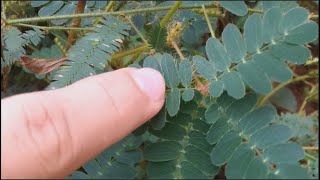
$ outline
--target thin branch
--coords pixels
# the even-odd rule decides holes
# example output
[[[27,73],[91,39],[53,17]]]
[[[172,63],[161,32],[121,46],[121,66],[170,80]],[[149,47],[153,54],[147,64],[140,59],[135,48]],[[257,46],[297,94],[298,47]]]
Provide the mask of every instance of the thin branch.
[[[139,53],[146,51],[150,50],[148,49],[150,48],[146,45],[142,45],[144,46],[141,46],[137,48],[132,49],[125,51],[112,55],[111,60],[112,61],[122,58],[126,56],[134,54]]]
[[[75,30],[71,30],[68,37],[68,41],[66,49],[68,50],[73,44],[76,40],[77,36],[77,32]],[[79,14],[83,13],[85,8],[86,2],[86,0],[78,0],[77,6],[75,12],[75,14]],[[81,18],[79,17],[77,17],[72,20],[72,22],[71,27],[75,27],[73,28],[79,27],[79,26],[81,22]]]
[[[320,150],[319,149],[319,147],[315,146],[306,146],[302,148],[305,150],[316,151]]]
[[[305,158],[315,161],[318,159],[316,158],[310,154],[306,152],[305,153]]]
[[[179,1],[175,2],[175,3],[165,17],[161,22],[160,24],[160,28],[164,28],[168,22],[169,20],[173,15],[182,3],[182,1]]]
[[[39,22],[51,20],[68,19],[77,18],[96,17],[101,17],[107,15],[121,15],[138,14],[150,12],[159,11],[169,10],[173,7],[171,6],[166,6],[162,7],[158,7],[146,8],[129,10],[113,12],[92,13],[75,14],[69,15],[65,15],[47,16],[39,17],[25,18],[9,20],[7,20],[7,23],[13,25],[13,24],[22,23]],[[179,9],[187,9],[202,8],[202,6],[200,5],[194,5],[192,6],[180,6]],[[217,7],[213,4],[209,4],[211,5],[207,5],[204,7]]]
[[[82,31],[95,31],[91,28],[87,28],[75,27],[71,27],[57,26],[53,26],[49,27],[45,26],[40,26],[28,24],[20,23],[19,24],[15,24],[15,26],[21,26],[34,28],[38,28],[44,30],[67,30]]]
[[[261,100],[258,106],[259,107],[263,106],[271,96],[277,92],[279,90],[287,85],[292,83],[295,82],[304,80],[310,78],[314,77],[309,75],[303,75],[305,76],[301,76],[293,79],[287,82],[280,84],[276,87],[268,94]]]
[[[145,44],[148,44],[148,42],[143,36],[138,29],[134,24],[131,19],[131,17],[126,17],[126,18],[136,32]]]
[[[182,53],[177,44],[173,39],[171,42],[171,43],[174,48],[178,54],[181,60],[185,59],[184,55]]]
[[[202,7],[205,17],[206,20],[210,31],[212,37],[215,37],[214,31],[213,31],[211,23],[207,13],[203,4]]]

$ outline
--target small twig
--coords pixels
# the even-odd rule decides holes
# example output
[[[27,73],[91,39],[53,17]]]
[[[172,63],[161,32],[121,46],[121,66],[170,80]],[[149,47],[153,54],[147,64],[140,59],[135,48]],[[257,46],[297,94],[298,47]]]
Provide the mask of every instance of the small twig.
[[[181,60],[185,59],[185,58],[180,49],[175,41],[171,41],[171,43],[174,48],[178,54]]]
[[[303,75],[305,76],[301,76],[293,79],[287,82],[280,84],[276,87],[268,94],[261,100],[258,106],[259,107],[263,106],[272,95],[274,94],[279,90],[287,85],[292,83],[295,82],[304,80],[310,78],[312,78],[312,76],[308,75]]]
[[[134,54],[139,53],[146,51],[150,50],[148,49],[150,48],[146,45],[142,45],[144,46],[141,46],[137,48],[132,49],[125,51],[112,55],[111,60],[112,61],[119,59],[126,56]]]
[[[68,43],[66,49],[67,50],[71,47],[76,40],[77,36],[77,32],[75,30],[71,30],[68,37]],[[78,0],[78,2],[75,12],[75,14],[79,14],[83,13],[85,8],[86,2],[86,0]],[[79,17],[72,19],[71,27],[79,27],[79,26],[81,22],[81,18]]]
[[[169,20],[172,16],[182,3],[182,1],[179,1],[175,2],[175,3],[169,11],[163,20],[162,20],[160,24],[160,28],[164,28],[168,22]]]
[[[91,28],[86,28],[76,27],[72,27],[56,26],[47,27],[45,26],[40,26],[28,24],[18,23],[20,24],[15,24],[15,26],[21,26],[34,28],[38,28],[44,30],[67,30],[82,31],[95,31]]]
[[[126,18],[129,22],[133,28],[137,33],[142,40],[145,44],[148,44],[148,42],[143,36],[134,24],[131,19],[131,17],[126,17]]]
[[[319,149],[319,147],[313,146],[306,146],[302,148],[305,150],[316,151],[320,150]]]
[[[305,153],[305,158],[308,159],[315,161],[318,159],[306,152]]]
[[[205,17],[206,20],[210,31],[212,37],[215,37],[214,31],[213,31],[211,23],[207,13],[205,9],[205,7],[203,4],[202,7]]]

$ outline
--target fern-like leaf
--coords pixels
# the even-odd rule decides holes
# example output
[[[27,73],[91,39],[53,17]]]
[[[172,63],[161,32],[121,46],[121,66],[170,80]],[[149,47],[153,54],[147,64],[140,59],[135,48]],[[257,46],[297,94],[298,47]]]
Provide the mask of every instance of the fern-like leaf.
[[[101,24],[94,28],[95,32],[89,33],[85,36],[76,42],[76,43],[68,52],[67,59],[72,60],[65,63],[61,70],[59,70],[54,78],[55,81],[51,83],[48,89],[53,89],[63,87],[71,84],[83,78],[96,74],[94,68],[103,69],[107,62],[111,60],[111,55],[118,51],[120,47],[120,44],[124,38],[128,34],[125,30],[129,30],[129,26],[121,22],[112,16],[108,16],[101,20]]]

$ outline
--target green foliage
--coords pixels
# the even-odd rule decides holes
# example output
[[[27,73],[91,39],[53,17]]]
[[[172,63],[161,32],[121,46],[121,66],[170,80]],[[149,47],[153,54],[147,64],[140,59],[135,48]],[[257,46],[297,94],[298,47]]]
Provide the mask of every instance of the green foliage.
[[[143,141],[143,136],[138,136],[130,135],[116,144],[115,144],[100,154],[94,159],[91,160],[84,165],[83,168],[86,173],[80,171],[76,171],[68,178],[75,179],[83,178],[88,179],[101,179],[109,178],[131,179],[137,176],[138,170],[136,167],[140,160],[142,160],[142,152],[138,148]]]
[[[23,33],[17,28],[15,27],[11,27],[13,28],[4,31],[4,36],[1,40],[3,45],[4,45],[3,54],[1,61],[1,70],[5,67],[11,65],[18,60],[22,55],[26,54],[25,47],[29,45],[36,45],[40,42],[41,38],[44,38],[43,32],[36,28],[32,29],[34,30],[29,30]]]
[[[129,30],[129,26],[123,23],[112,16],[108,16],[101,20],[101,24],[95,27],[94,30],[96,32],[89,33],[76,42],[76,43],[68,52],[67,60],[71,60],[64,63],[65,66],[61,68],[53,79],[54,80],[47,89],[54,89],[66,86],[83,78],[97,74],[94,68],[104,69],[107,62],[111,60],[111,55],[118,51],[120,47],[120,43],[128,33],[124,30]]]

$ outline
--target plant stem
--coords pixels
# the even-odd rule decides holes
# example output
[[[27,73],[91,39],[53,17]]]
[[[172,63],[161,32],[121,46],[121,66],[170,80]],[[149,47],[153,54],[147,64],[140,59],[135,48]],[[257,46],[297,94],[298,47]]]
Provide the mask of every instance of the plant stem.
[[[168,22],[169,20],[172,16],[182,3],[182,1],[177,1],[171,8],[170,10],[165,17],[161,22],[160,24],[160,28],[164,28]]]
[[[104,12],[109,12],[111,9],[114,3],[114,1],[110,1],[106,8]],[[93,25],[97,25],[99,22],[101,18],[102,17],[99,17],[96,19],[95,20],[93,23]]]
[[[129,22],[133,28],[142,40],[145,44],[148,44],[148,42],[143,36],[138,29],[134,24],[131,19],[131,17],[126,17],[126,18]]]
[[[45,26],[40,26],[28,24],[18,23],[20,24],[15,24],[15,26],[21,26],[34,28],[38,28],[44,30],[67,30],[82,31],[82,30],[85,31],[95,31],[91,28],[86,28],[76,27],[72,27],[56,26],[47,27]]]
[[[280,84],[276,87],[268,94],[261,100],[258,106],[259,107],[263,106],[272,95],[274,94],[279,90],[287,85],[292,83],[295,82],[304,80],[310,78],[312,78],[312,76],[308,75],[303,75],[305,76],[301,76],[293,79],[287,82]]]
[[[214,31],[213,31],[211,23],[207,13],[203,4],[202,7],[205,17],[206,20],[210,31],[212,37],[215,37]]]
[[[306,146],[302,148],[305,150],[310,150],[313,151],[311,150],[318,151],[319,149],[319,147],[313,146]]]
[[[171,42],[171,43],[174,48],[178,54],[181,60],[185,59],[185,58],[177,44],[173,39]]]
[[[77,36],[77,32],[75,30],[71,30],[69,34],[68,38],[66,50],[68,50],[73,44],[76,40]],[[86,2],[86,0],[78,0],[77,6],[75,12],[75,14],[79,14],[83,13],[85,8]],[[77,18],[73,18],[72,22],[71,27],[77,27],[79,26],[81,22],[81,18],[79,17],[75,17]]]
[[[86,13],[78,14],[66,15],[46,16],[41,17],[25,18],[9,20],[7,20],[7,23],[12,25],[15,24],[20,23],[39,22],[51,20],[68,19],[76,18],[93,17],[99,17],[107,15],[120,15],[139,14],[149,12],[160,11],[169,10],[173,7],[171,6],[166,6],[162,7],[158,7],[146,8],[129,10],[113,12],[92,13]],[[179,9],[187,9],[202,8],[202,6],[200,5],[195,5],[193,6],[180,6]],[[214,7],[216,6],[212,4],[211,5],[207,5],[204,7]]]
[[[142,45],[144,46],[141,46],[137,48],[132,49],[122,52],[112,55],[111,60],[112,61],[119,59],[126,56],[139,53],[149,50],[149,47],[146,45]]]
[[[305,153],[305,158],[308,159],[315,161],[318,159],[306,152]]]

